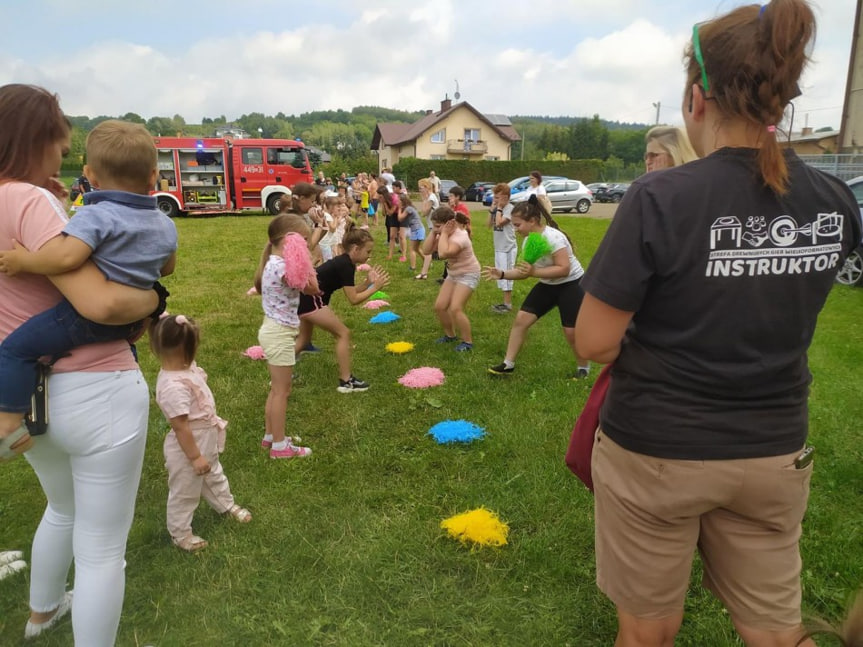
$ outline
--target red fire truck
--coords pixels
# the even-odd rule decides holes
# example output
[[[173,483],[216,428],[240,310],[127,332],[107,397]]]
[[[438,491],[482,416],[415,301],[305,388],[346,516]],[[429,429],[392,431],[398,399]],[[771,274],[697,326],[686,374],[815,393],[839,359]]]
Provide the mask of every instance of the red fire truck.
[[[154,142],[158,152],[158,188],[153,192],[160,210],[172,218],[182,213],[194,215],[250,209],[267,210],[272,214],[278,213],[278,200],[298,182],[311,182],[313,176],[304,144],[300,141],[276,139],[238,139],[175,137],[155,137]]]

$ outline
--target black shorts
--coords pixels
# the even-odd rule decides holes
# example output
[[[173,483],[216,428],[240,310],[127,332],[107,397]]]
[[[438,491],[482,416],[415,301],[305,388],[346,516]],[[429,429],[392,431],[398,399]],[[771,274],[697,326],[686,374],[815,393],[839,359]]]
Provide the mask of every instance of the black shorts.
[[[401,226],[397,214],[387,215],[385,219],[385,223],[386,227],[391,228],[398,228]]]
[[[519,309],[540,318],[556,306],[559,310],[561,325],[565,328],[574,328],[579,309],[583,299],[584,293],[580,287],[580,278],[575,280],[559,284],[548,284],[540,282],[536,283],[530,291]]]
[[[298,313],[299,317],[309,314],[329,305],[331,294],[327,293],[323,293],[318,295],[309,295],[301,293],[299,298]]]

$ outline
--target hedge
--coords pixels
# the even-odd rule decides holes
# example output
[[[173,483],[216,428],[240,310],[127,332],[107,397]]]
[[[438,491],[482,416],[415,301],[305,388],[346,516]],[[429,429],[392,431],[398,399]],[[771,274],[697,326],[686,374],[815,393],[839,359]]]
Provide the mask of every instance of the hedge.
[[[481,181],[492,182],[508,182],[514,178],[529,175],[530,171],[538,170],[544,175],[557,175],[580,180],[586,184],[599,181],[606,176],[606,164],[601,160],[537,161],[489,161],[451,160],[431,160],[408,157],[400,160],[393,168],[394,175],[405,182],[408,189],[414,189],[418,180],[429,176],[430,171],[435,171],[437,178],[454,180],[464,188],[475,182]]]

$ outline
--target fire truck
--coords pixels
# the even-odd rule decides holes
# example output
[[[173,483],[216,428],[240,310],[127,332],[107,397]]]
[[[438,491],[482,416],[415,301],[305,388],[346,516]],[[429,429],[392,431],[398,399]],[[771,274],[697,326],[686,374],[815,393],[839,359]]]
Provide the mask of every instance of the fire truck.
[[[311,182],[313,175],[304,144],[300,141],[277,139],[237,139],[178,137],[155,137],[154,141],[158,154],[158,177],[156,190],[151,193],[157,198],[158,208],[171,218],[180,214],[197,215],[246,210],[266,210],[273,214],[279,213],[278,202],[297,182]]]

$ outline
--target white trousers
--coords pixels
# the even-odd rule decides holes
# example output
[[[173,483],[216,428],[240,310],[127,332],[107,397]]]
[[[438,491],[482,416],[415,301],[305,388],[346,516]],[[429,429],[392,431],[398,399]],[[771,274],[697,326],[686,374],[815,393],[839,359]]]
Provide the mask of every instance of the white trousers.
[[[91,647],[109,647],[115,644],[125,589],[124,558],[142,467],[148,421],[149,393],[146,381],[139,370],[89,373],[84,372],[55,374],[49,377],[49,428],[46,434],[35,437],[34,447],[25,455],[35,471],[47,498],[47,506],[33,540],[30,597],[32,610],[45,612],[55,609],[63,598],[71,561],[75,561],[74,595],[72,621],[75,645]]]
[[[516,263],[518,249],[515,247],[508,251],[494,251],[495,265],[496,269],[505,271],[513,269]],[[512,291],[514,281],[510,280],[504,280],[498,279],[496,282],[499,289],[503,291]]]

